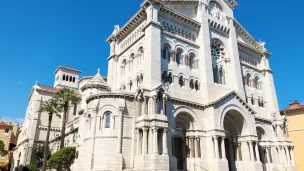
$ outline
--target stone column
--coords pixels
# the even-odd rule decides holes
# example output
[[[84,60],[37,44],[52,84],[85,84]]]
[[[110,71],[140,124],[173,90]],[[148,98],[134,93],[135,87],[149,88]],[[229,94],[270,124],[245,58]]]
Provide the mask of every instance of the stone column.
[[[163,155],[167,155],[168,153],[167,138],[167,132],[168,130],[164,128],[163,131]]]
[[[140,130],[138,129],[136,129],[137,137],[137,155],[141,154],[140,153]]]
[[[186,157],[189,158],[190,156],[189,149],[190,151],[189,138],[190,137],[186,137]]]
[[[189,139],[190,149],[189,147],[190,151],[190,158],[193,158],[194,156],[194,152],[193,154],[194,150],[194,146],[193,148],[194,144],[193,146],[193,140],[190,136]]]
[[[157,137],[158,133],[157,135],[158,128],[153,128],[154,135],[153,140],[153,147],[154,145],[153,149],[155,154],[158,154],[158,146]]]
[[[216,136],[214,136],[215,148],[215,158],[218,159],[219,159],[219,154],[218,141],[218,137]]]
[[[123,125],[123,115],[122,111],[125,109],[122,107],[119,108],[120,113],[119,118],[120,122],[118,136],[118,148],[117,150],[119,154],[122,154],[122,141]]]
[[[175,61],[175,51],[172,51],[170,54],[170,62],[173,61]]]
[[[277,159],[277,163],[278,163],[282,162],[280,161],[281,159],[280,160],[280,155],[278,147],[276,147],[276,153]]]
[[[195,138],[193,139],[194,143],[195,154],[194,158],[198,158],[198,150],[197,145],[198,147],[197,139]]]
[[[162,114],[165,115],[166,115],[166,100],[167,98],[165,94],[163,94],[163,98],[162,101],[163,99],[162,104],[163,102],[162,107]]]
[[[285,146],[286,153],[287,157],[286,155],[287,159],[287,163],[290,163],[291,165],[290,154],[287,146]]]
[[[294,155],[293,151],[294,147],[291,147],[291,152],[290,150],[291,154],[292,164],[295,165]]]
[[[257,141],[255,147],[256,157],[257,160],[255,161],[258,162],[260,161],[259,150],[258,146],[258,142]]]
[[[142,149],[142,154],[147,154],[147,134],[148,128],[143,128],[143,134]]]
[[[270,156],[270,152],[269,151],[270,147],[266,147],[267,158],[268,160],[267,159],[268,163],[271,163],[271,161],[270,158],[271,160]]]
[[[151,128],[149,130],[149,134],[148,138],[149,136],[148,141],[148,152],[149,154],[153,154],[153,132]]]
[[[251,141],[249,141],[249,145],[250,151],[251,161],[255,161],[254,156],[253,146],[253,142]]]
[[[198,156],[196,157],[201,158],[201,147],[200,142],[201,144],[200,138],[198,138],[196,139],[197,143],[197,146]]]
[[[237,161],[240,161],[239,148],[239,146],[242,144],[240,143],[235,142],[237,143],[235,143],[236,149],[236,155]]]
[[[225,137],[222,137],[221,146],[222,156],[222,160],[225,160],[226,158],[225,144]]]

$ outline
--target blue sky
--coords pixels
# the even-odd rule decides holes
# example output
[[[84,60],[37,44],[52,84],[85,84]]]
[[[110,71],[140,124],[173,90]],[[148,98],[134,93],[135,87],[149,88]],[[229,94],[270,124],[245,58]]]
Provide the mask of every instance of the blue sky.
[[[31,89],[36,80],[41,84],[53,86],[54,77],[53,73],[59,65],[70,66],[82,70],[82,75],[95,75],[98,67],[105,76],[107,72],[107,58],[109,54],[109,45],[104,41],[112,33],[114,24],[123,25],[137,11],[142,0],[118,0],[114,1],[96,0],[11,0],[7,1],[3,0],[0,4],[0,71],[1,75],[0,88],[0,108],[0,119],[6,118],[19,122],[24,116],[28,104],[27,99]],[[287,2],[283,3],[276,0],[238,0],[239,5],[235,10],[235,17],[251,34],[257,40],[261,39],[267,43],[266,48],[273,53],[270,64],[274,72],[274,76],[280,109],[287,107],[290,100],[304,101],[304,94],[302,90],[303,80],[300,76],[303,72],[303,36],[302,32],[304,16],[302,12],[303,0],[296,3]]]

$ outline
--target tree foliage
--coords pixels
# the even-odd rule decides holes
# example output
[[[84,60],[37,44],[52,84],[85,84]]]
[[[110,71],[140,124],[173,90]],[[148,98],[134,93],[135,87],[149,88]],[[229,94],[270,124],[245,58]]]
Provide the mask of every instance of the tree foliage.
[[[44,150],[45,146],[43,144],[42,146],[38,146],[36,150],[35,151],[35,157],[37,161],[37,167],[41,167],[43,162],[44,154]],[[48,160],[51,156],[51,151],[49,150],[47,154],[47,158]]]
[[[56,99],[60,106],[63,111],[62,127],[61,132],[61,137],[60,148],[63,148],[64,146],[65,131],[66,121],[70,105],[74,105],[78,104],[81,100],[81,97],[78,96],[75,91],[67,88],[62,88],[56,95]]]
[[[4,155],[5,153],[5,145],[3,141],[1,139],[0,142],[0,156]]]
[[[52,155],[51,157],[47,162],[47,167],[50,169],[55,169],[59,171],[63,170],[64,169],[70,171],[70,168],[72,164],[73,164],[76,157],[76,148],[74,147],[66,147],[61,149]]]
[[[30,164],[26,165],[23,169],[23,171],[39,171],[39,170],[36,165],[32,164]]]

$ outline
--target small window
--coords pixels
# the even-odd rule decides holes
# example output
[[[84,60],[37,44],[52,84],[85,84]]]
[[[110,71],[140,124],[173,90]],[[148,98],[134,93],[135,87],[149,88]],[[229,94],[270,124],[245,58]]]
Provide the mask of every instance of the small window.
[[[172,84],[173,82],[173,77],[171,71],[168,75],[168,80],[169,84]]]
[[[73,83],[75,83],[75,77],[73,77]]]
[[[166,45],[163,50],[163,54],[162,55],[163,59],[168,59],[169,62],[170,60],[170,54],[169,49]]]
[[[247,77],[246,83],[248,87],[251,87],[251,75],[249,74],[247,74],[247,75],[246,79]]]
[[[255,77],[254,84],[255,84],[255,88],[259,90],[260,88],[260,84],[259,86],[260,82],[259,84],[259,78],[257,77]]]
[[[254,97],[251,97],[251,101],[252,105],[255,105],[255,101]]]
[[[181,50],[178,50],[176,54],[176,62],[179,66],[181,64],[182,52]]]
[[[69,80],[69,76],[66,76],[66,79],[64,80],[68,81]]]
[[[69,81],[70,82],[72,82],[72,76],[70,76]]]
[[[189,59],[189,66],[192,70],[194,67],[194,58],[195,58],[194,54],[190,54]]]
[[[184,85],[184,81],[183,76],[180,76],[179,80],[179,84],[182,88]]]
[[[198,91],[199,89],[199,84],[197,80],[195,82],[195,90]]]
[[[63,74],[62,80],[65,80],[66,76],[64,75]]]
[[[7,128],[6,128],[4,133],[8,134],[9,133],[9,129]]]
[[[110,115],[111,117],[110,113],[107,113],[105,116],[105,128],[110,128],[110,119],[111,121]]]
[[[190,87],[192,91],[194,88],[194,82],[192,78],[190,81]]]

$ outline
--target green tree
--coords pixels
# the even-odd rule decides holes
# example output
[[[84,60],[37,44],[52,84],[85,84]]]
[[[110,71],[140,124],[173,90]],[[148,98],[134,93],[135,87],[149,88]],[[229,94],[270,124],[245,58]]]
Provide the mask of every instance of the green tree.
[[[30,164],[26,165],[23,169],[23,171],[39,171],[39,170],[36,165],[32,164]]]
[[[47,155],[49,151],[49,139],[51,126],[52,120],[54,114],[60,117],[60,115],[58,113],[60,109],[60,107],[56,100],[57,99],[51,99],[47,101],[43,103],[43,104],[38,112],[47,112],[48,116],[48,124],[47,131],[46,142],[44,146],[44,155],[42,167],[42,171],[45,171],[46,169],[46,167]]]
[[[61,149],[52,155],[51,157],[47,162],[47,167],[50,169],[55,169],[58,171],[66,170],[71,171],[70,167],[71,167],[72,163],[73,164],[76,157],[76,148],[74,147],[66,147]]]
[[[62,122],[61,137],[60,148],[63,148],[64,146],[65,131],[66,121],[69,109],[69,108],[73,103],[73,105],[77,105],[80,102],[81,98],[77,95],[75,91],[67,88],[63,88],[57,93],[56,98],[58,102],[60,105],[61,109],[63,109],[63,117]]]
[[[1,139],[0,142],[0,156],[4,155],[5,153],[5,145],[3,141]]]
[[[43,162],[44,154],[45,145],[41,145],[40,147],[39,145],[35,151],[35,156],[37,163],[37,167],[42,167]],[[47,153],[47,160],[51,157],[51,153],[50,148]]]

